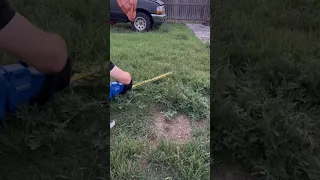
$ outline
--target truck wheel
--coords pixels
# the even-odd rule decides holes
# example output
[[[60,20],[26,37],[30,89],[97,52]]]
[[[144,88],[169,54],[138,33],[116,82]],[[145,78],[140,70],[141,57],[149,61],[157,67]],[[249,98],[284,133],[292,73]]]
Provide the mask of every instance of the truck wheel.
[[[131,23],[132,25],[132,29],[133,31],[137,31],[141,32],[148,31],[151,29],[151,20],[149,16],[145,13],[141,12],[137,12],[135,20]]]

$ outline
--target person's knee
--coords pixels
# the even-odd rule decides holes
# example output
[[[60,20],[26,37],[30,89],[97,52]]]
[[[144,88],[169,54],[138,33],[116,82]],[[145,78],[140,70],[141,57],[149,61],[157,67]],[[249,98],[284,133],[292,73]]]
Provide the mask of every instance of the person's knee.
[[[45,61],[48,62],[43,66],[38,68],[41,73],[48,74],[54,74],[58,73],[63,70],[64,67],[67,61],[67,56],[63,54],[55,54],[57,55],[53,55]]]
[[[130,73],[122,70],[116,66],[114,66],[114,67],[110,72],[110,76],[117,81],[123,84],[130,84],[132,78],[131,77]]]
[[[65,53],[61,53],[59,54],[55,54],[51,56],[48,60],[48,63],[43,71],[45,71],[46,74],[54,74],[58,73],[63,70],[64,67],[66,63],[67,59],[67,54]]]
[[[60,46],[56,46],[56,47],[52,49],[47,52],[47,58],[49,59],[44,60],[45,62],[43,69],[44,73],[48,74],[52,74],[59,73],[64,67],[67,61],[68,53],[67,55],[67,50],[65,42],[60,36],[56,35],[51,35],[54,37],[52,37],[54,41],[59,41],[59,42],[55,44],[60,44]]]
[[[130,73],[126,72],[125,71],[124,80],[123,78],[124,84],[130,84],[130,83],[132,79]]]

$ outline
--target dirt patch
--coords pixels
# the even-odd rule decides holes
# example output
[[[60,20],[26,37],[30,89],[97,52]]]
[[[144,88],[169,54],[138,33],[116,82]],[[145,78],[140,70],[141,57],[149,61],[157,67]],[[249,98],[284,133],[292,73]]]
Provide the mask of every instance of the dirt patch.
[[[157,148],[158,144],[157,139],[157,135],[155,135],[154,131],[150,138],[150,143],[153,148]]]
[[[160,137],[178,144],[184,144],[189,141],[192,135],[192,129],[191,125],[190,120],[187,116],[181,115],[177,116],[177,117],[170,120],[167,120],[160,112],[156,117],[155,125],[154,129],[153,134],[151,137],[151,142],[153,146],[157,146],[156,142]]]

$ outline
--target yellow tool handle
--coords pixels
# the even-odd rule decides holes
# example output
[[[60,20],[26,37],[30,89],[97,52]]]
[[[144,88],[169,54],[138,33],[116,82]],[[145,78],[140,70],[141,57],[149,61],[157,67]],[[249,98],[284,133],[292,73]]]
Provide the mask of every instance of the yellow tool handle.
[[[132,90],[133,89],[137,87],[145,84],[151,82],[155,81],[159,79],[161,79],[173,73],[171,72],[167,72],[169,73],[164,74],[148,80],[146,80],[132,86]]]

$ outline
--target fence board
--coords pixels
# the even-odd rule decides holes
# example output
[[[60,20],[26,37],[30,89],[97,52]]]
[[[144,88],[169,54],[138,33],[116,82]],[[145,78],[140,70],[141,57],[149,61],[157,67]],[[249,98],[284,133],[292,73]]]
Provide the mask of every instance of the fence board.
[[[167,18],[170,21],[204,21],[209,19],[210,17],[210,0],[162,0],[164,1],[166,10]]]

